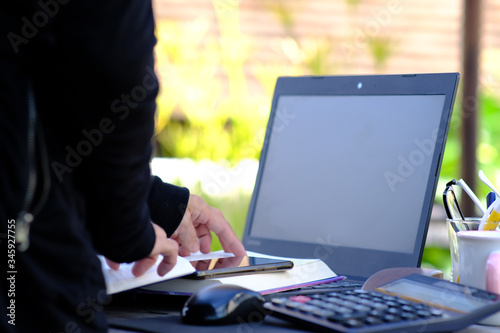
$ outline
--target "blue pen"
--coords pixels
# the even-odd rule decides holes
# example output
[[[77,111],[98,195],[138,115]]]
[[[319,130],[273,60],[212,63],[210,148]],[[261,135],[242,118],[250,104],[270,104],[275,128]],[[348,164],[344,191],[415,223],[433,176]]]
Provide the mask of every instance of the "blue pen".
[[[493,191],[488,193],[486,198],[487,206],[488,207],[496,200],[496,196],[495,191],[494,193]]]

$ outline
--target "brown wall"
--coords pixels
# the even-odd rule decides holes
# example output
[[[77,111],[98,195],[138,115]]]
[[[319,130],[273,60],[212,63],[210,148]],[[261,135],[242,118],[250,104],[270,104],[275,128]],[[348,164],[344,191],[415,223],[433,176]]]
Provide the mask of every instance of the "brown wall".
[[[287,34],[277,17],[269,7],[283,2],[292,15],[294,24],[290,34],[303,46],[307,45],[306,39],[323,38],[329,42],[332,65],[325,74],[411,73],[461,71],[461,56],[462,0],[361,0],[356,7],[349,7],[346,0],[289,0],[285,1],[257,0],[155,0],[154,4],[157,20],[173,20],[183,22],[189,22],[201,17],[211,21],[211,34],[219,34],[219,28],[214,7],[224,15],[236,15],[241,33],[252,41],[252,52],[247,62],[248,67],[258,63],[285,63],[290,62],[282,50],[282,40]],[[483,0],[482,73],[481,84],[500,88],[500,19],[500,0]],[[393,50],[385,67],[376,68],[367,45],[367,37],[382,38],[389,38]]]

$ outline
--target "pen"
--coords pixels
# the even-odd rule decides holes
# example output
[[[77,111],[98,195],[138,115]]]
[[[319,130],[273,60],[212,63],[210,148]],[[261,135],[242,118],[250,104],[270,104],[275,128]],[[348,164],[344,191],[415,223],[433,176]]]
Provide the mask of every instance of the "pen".
[[[465,182],[463,179],[461,179],[457,181],[457,184],[462,187],[462,188],[470,197],[479,208],[483,214],[485,214],[487,210],[484,207],[478,198]]]
[[[492,191],[488,193],[486,198],[487,206],[488,207],[490,207],[492,203],[496,200],[496,194]]]

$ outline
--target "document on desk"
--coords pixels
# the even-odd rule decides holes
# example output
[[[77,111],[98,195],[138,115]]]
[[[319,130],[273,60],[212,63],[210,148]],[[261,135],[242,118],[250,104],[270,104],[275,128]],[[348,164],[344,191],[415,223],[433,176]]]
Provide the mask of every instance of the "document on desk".
[[[254,252],[247,251],[248,256],[289,260],[294,261],[294,268],[277,272],[271,272],[200,280],[181,277],[141,288],[144,292],[148,292],[171,294],[192,294],[207,285],[218,284],[235,284],[258,292],[262,294],[266,294],[274,292],[294,289],[305,286],[320,283],[328,279],[336,277],[336,275],[322,260],[316,259],[300,259],[271,256]],[[222,256],[231,256],[231,254],[219,251],[206,254],[196,254],[183,258],[189,261],[218,258]]]
[[[106,284],[106,289],[108,294],[112,294],[148,285],[167,280],[176,278],[194,273],[196,270],[185,258],[178,256],[176,266],[164,276],[160,276],[157,272],[158,266],[162,259],[160,255],[154,266],[153,266],[140,277],[135,277],[132,272],[133,263],[122,263],[119,269],[115,271],[107,265],[103,256],[98,256],[101,262],[103,274]]]

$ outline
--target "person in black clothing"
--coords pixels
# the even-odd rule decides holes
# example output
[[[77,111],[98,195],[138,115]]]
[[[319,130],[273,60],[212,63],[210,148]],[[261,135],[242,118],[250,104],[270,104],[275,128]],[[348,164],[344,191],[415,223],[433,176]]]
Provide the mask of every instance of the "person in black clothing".
[[[210,229],[218,235],[225,250],[242,256],[246,251],[220,212],[186,189],[167,184],[150,175],[151,138],[153,134],[155,105],[158,83],[154,71],[153,49],[155,44],[153,15],[150,0],[5,0],[0,3],[0,224],[2,251],[2,268],[7,276],[2,281],[0,304],[2,318],[0,330],[6,332],[105,332],[108,326],[101,307],[108,301],[97,253],[107,256],[111,267],[117,269],[120,262],[135,262],[134,275],[142,275],[160,254],[164,256],[158,272],[164,274],[175,265],[177,253],[184,254],[200,249],[206,253],[210,245]]]

